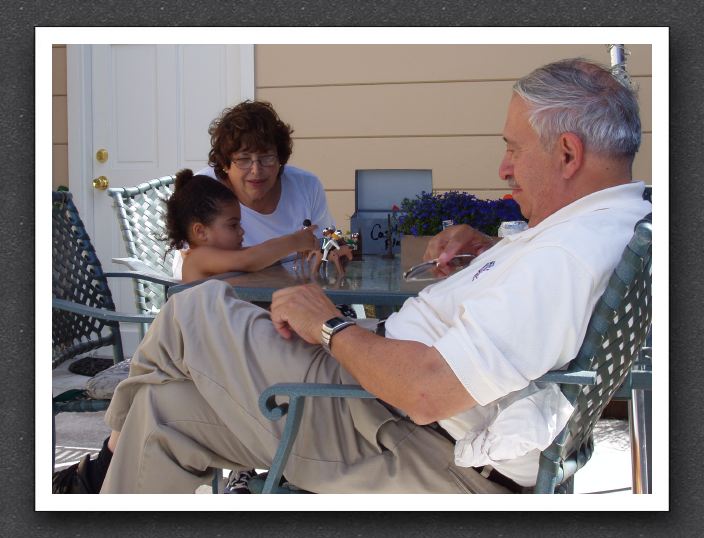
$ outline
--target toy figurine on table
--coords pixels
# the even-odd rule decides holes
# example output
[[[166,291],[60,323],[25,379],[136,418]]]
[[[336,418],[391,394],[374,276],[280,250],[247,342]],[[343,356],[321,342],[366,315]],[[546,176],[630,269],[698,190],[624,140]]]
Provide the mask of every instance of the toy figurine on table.
[[[350,261],[353,257],[353,247],[357,245],[353,237],[345,237],[340,230],[336,230],[330,227],[325,227],[323,231],[322,247],[320,251],[311,251],[308,255],[308,260],[315,257],[315,261],[312,272],[315,274],[319,272],[323,262],[327,271],[327,262],[332,261],[339,275],[344,274],[344,267],[343,260]]]
[[[323,237],[322,257],[322,261],[328,262],[328,254],[334,247],[337,251],[341,248],[338,242],[342,240],[342,235],[340,231],[330,227],[325,227],[322,233]]]
[[[345,244],[347,244],[350,248],[355,254],[355,255],[359,253],[358,251],[359,247],[359,239],[360,235],[358,232],[352,233],[348,232],[344,237]]]

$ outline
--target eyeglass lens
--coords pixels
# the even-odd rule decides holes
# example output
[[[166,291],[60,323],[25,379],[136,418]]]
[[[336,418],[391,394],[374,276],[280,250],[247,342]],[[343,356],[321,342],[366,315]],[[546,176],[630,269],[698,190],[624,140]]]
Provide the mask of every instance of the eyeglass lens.
[[[253,166],[254,162],[258,162],[260,166],[267,167],[275,165],[277,161],[278,157],[277,155],[265,155],[256,159],[248,158],[236,158],[232,161],[238,169],[248,169]]]

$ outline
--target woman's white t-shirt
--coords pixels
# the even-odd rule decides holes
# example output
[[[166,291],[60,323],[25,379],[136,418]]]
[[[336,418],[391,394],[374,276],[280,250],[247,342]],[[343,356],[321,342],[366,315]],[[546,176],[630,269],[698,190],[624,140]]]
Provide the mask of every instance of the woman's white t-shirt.
[[[243,246],[247,247],[259,244],[269,239],[292,233],[301,229],[306,218],[314,224],[318,225],[316,233],[320,238],[325,227],[336,227],[328,207],[325,192],[320,181],[314,174],[290,165],[285,165],[281,178],[281,196],[276,209],[270,214],[262,214],[241,204],[241,223],[244,230]],[[181,253],[177,251],[172,267],[173,278],[181,279],[183,259]],[[197,172],[198,175],[205,175],[216,178],[213,168],[208,167]]]

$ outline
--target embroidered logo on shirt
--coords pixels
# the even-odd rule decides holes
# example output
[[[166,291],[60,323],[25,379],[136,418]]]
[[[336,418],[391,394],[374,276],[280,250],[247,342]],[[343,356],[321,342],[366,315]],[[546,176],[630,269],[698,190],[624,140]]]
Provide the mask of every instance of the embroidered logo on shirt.
[[[475,273],[472,279],[472,281],[476,280],[482,272],[486,271],[490,269],[495,265],[495,261],[492,261],[487,263]]]

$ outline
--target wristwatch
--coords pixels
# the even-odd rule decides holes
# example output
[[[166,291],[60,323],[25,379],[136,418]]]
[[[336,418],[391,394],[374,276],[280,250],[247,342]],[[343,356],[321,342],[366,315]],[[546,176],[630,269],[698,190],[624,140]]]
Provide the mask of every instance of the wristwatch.
[[[323,323],[321,337],[321,343],[324,349],[329,353],[332,353],[330,348],[332,337],[343,329],[356,324],[353,320],[338,316],[330,319]]]

